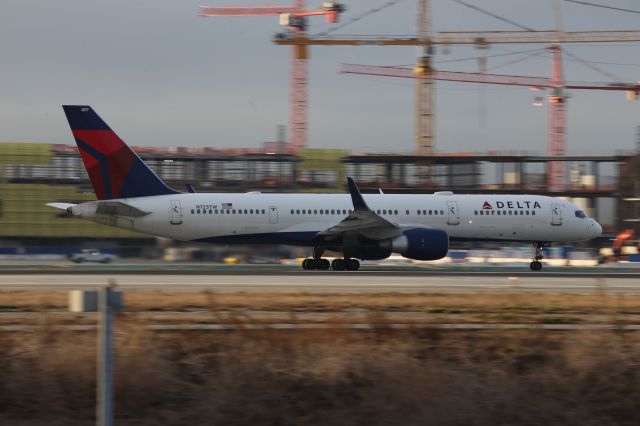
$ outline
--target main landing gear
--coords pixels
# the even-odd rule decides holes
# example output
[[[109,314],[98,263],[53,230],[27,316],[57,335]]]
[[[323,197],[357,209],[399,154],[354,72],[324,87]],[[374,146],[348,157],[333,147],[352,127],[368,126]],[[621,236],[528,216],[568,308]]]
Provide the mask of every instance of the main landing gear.
[[[349,258],[347,259],[337,258],[332,261],[332,269],[339,271],[345,270],[352,271],[356,271],[360,268],[360,263],[357,259]]]
[[[305,270],[327,270],[331,267],[333,270],[340,271],[346,270],[351,271],[356,271],[360,268],[360,263],[357,259],[349,258],[336,258],[330,263],[328,260],[321,257],[324,251],[321,247],[314,247],[314,254],[313,258],[304,259],[302,263],[302,268]]]
[[[330,266],[330,262],[326,259],[318,258],[320,259],[311,258],[307,259],[304,259],[302,263],[303,270],[316,270],[314,269],[323,270],[328,270]]]
[[[327,270],[331,267],[333,270],[340,271],[357,271],[360,266],[360,262],[356,259],[351,258],[347,259],[339,258],[334,259],[331,263],[327,259],[321,258],[317,259],[313,258],[307,258],[302,261],[302,268],[305,270]]]
[[[534,243],[535,251],[535,253],[532,261],[530,264],[530,269],[533,271],[538,271],[542,269],[542,265],[541,260],[543,259],[542,248],[548,246],[548,243],[544,243],[538,242]]]

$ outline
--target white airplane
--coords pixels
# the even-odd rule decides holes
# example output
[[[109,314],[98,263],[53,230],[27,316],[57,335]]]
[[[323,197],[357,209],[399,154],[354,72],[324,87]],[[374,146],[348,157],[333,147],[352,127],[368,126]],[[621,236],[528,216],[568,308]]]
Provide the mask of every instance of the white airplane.
[[[231,244],[286,244],[313,247],[313,256],[302,262],[303,269],[358,270],[360,265],[359,260],[376,260],[388,258],[393,252],[415,260],[436,260],[446,256],[450,240],[507,241],[533,242],[536,250],[529,268],[541,270],[542,248],[553,242],[571,242],[591,239],[601,234],[602,227],[573,204],[557,198],[534,195],[458,195],[448,191],[431,194],[361,194],[355,182],[348,177],[349,194],[229,193],[181,193],[170,188],[121,140],[89,106],[63,106],[66,115],[98,200],[76,204],[55,202],[48,205],[92,221],[148,234],[186,241]],[[331,262],[321,257],[326,249],[344,254]]]

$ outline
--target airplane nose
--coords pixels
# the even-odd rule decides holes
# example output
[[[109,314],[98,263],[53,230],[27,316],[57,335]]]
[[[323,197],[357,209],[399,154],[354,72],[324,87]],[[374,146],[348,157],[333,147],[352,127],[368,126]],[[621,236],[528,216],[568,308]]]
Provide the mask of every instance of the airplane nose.
[[[602,227],[599,223],[594,220],[594,237],[600,236],[602,233]]]
[[[587,226],[587,232],[589,233],[589,237],[591,238],[595,238],[601,235],[602,231],[602,227],[601,226],[598,222],[593,219],[589,219],[591,223]]]

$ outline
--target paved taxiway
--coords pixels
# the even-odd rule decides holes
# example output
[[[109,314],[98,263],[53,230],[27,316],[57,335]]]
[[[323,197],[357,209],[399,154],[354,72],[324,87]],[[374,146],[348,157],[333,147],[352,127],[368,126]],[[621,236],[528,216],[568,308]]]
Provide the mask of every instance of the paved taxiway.
[[[183,291],[248,292],[298,292],[321,293],[368,293],[393,292],[416,293],[541,292],[586,293],[611,292],[640,294],[640,275],[617,275],[570,274],[564,275],[526,274],[521,276],[509,275],[490,275],[474,274],[446,275],[375,273],[342,273],[313,271],[309,273],[258,274],[215,274],[211,275],[149,274],[12,274],[0,275],[0,291],[21,290],[45,290],[63,291],[71,289],[88,288],[104,286],[112,280],[121,288],[178,292]]]

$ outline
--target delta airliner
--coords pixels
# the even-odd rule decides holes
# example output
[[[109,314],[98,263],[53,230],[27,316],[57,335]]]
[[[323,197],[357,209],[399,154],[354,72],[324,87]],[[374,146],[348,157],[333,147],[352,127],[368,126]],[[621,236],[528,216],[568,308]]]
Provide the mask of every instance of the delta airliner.
[[[349,194],[227,193],[182,193],[168,187],[107,125],[89,106],[62,106],[67,118],[98,200],[76,204],[55,202],[48,205],[92,221],[148,234],[186,241],[228,244],[290,244],[313,248],[313,256],[303,261],[303,269],[358,270],[360,265],[359,260],[376,260],[388,258],[393,252],[414,260],[436,260],[447,256],[450,240],[505,241],[532,242],[536,248],[530,267],[533,271],[541,269],[542,248],[553,242],[573,242],[591,239],[601,234],[602,227],[573,204],[558,198],[534,195],[461,195],[450,192],[408,195],[386,194],[361,194],[352,178],[347,179]],[[344,255],[330,262],[321,257],[327,249]]]

